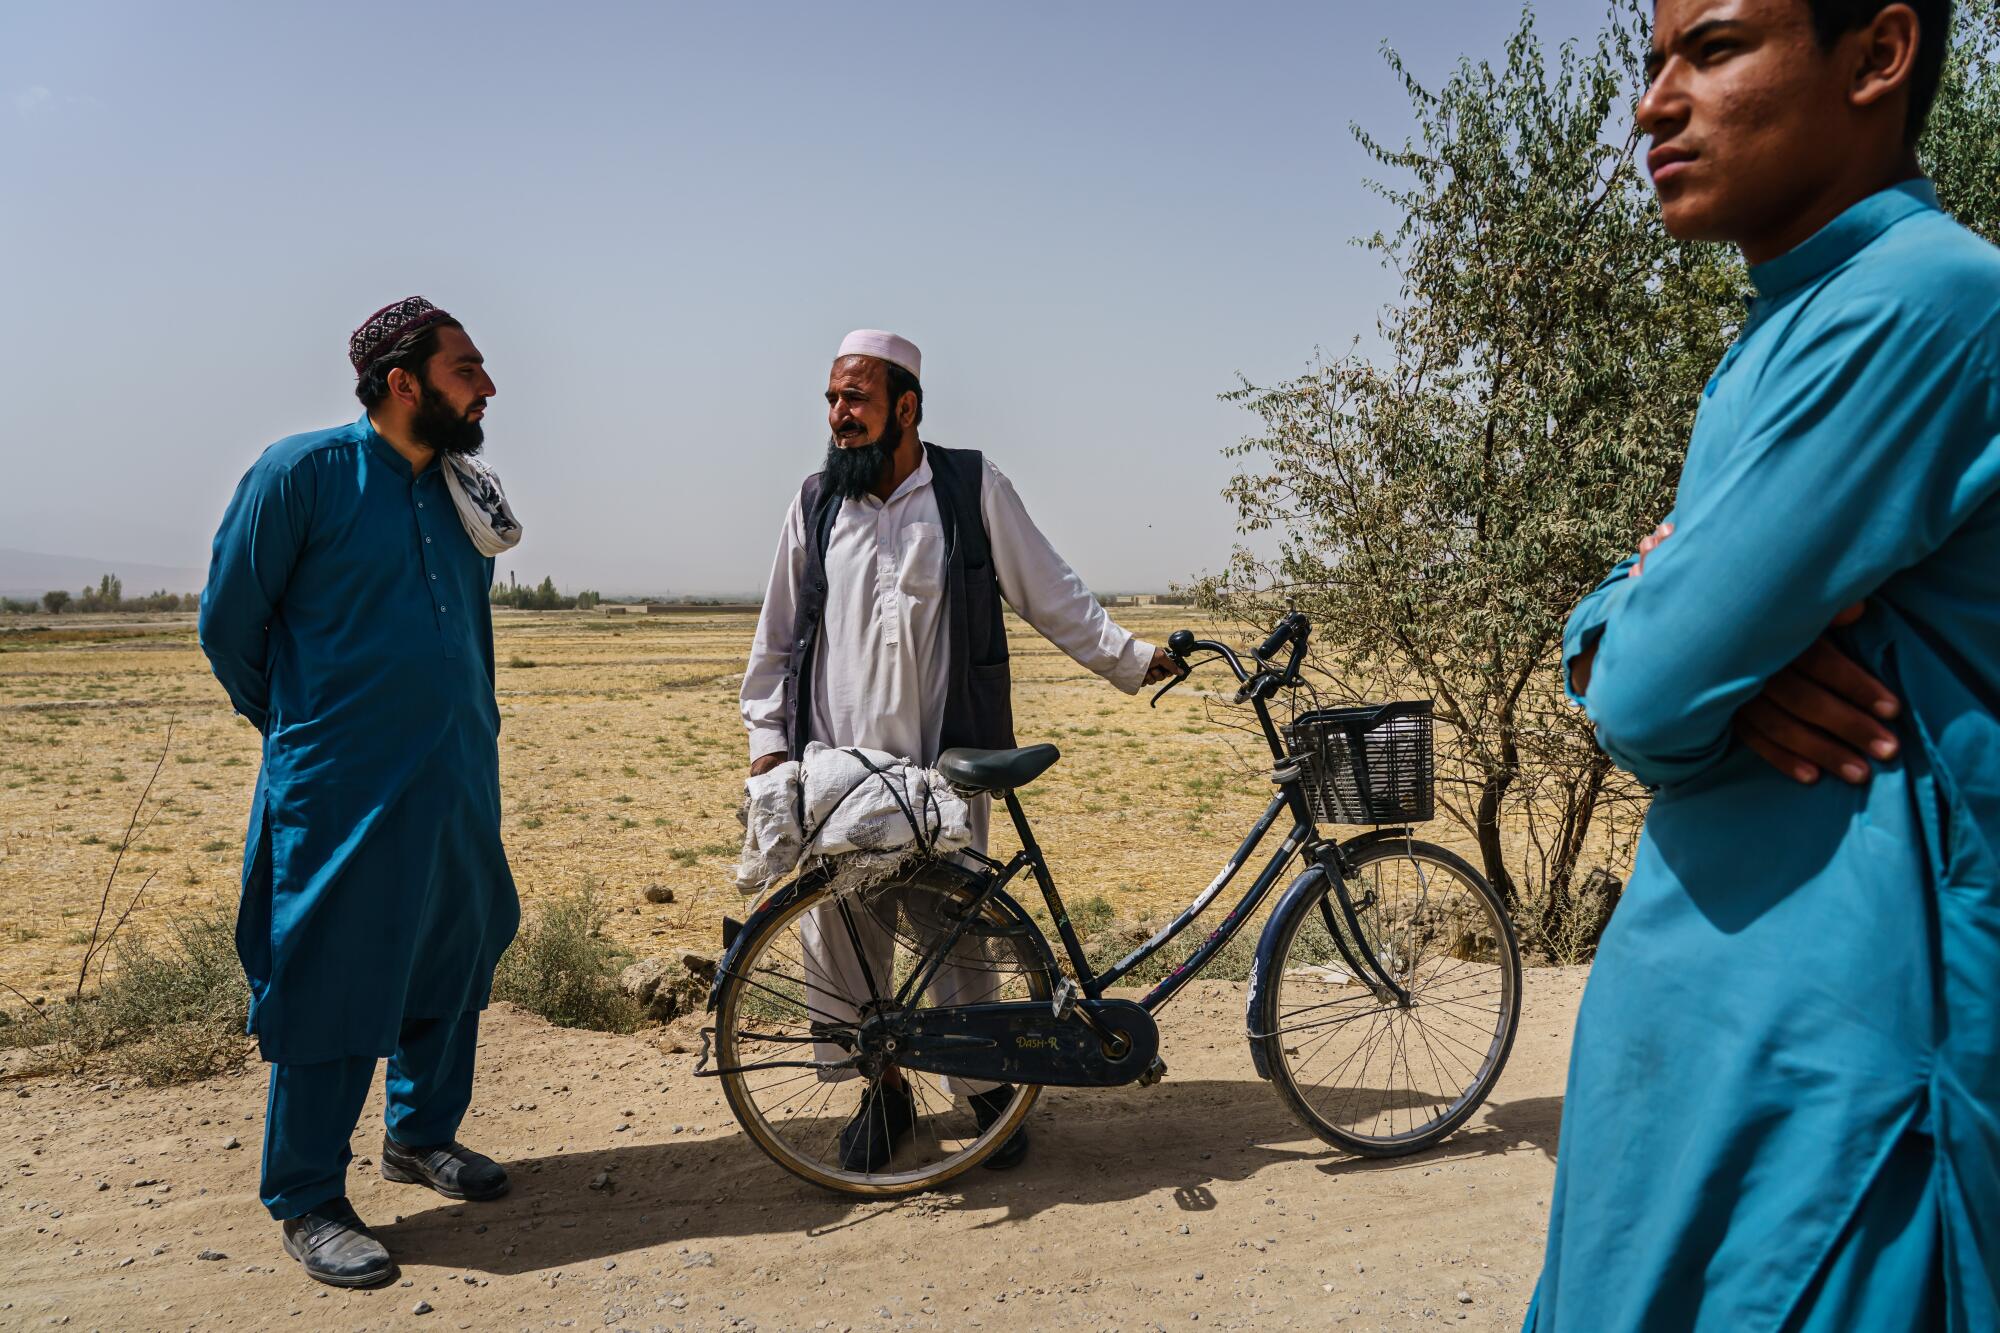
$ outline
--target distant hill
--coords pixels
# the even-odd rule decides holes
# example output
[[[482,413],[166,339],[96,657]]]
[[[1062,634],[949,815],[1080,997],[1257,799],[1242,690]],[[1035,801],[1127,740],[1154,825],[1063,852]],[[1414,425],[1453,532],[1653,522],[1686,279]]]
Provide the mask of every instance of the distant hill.
[[[109,573],[121,579],[126,597],[134,597],[161,590],[177,593],[199,592],[205,581],[205,570],[162,566],[130,561],[67,556],[0,548],[0,595],[19,598],[38,597],[47,590],[61,588],[74,593],[87,585],[96,585],[102,575]]]

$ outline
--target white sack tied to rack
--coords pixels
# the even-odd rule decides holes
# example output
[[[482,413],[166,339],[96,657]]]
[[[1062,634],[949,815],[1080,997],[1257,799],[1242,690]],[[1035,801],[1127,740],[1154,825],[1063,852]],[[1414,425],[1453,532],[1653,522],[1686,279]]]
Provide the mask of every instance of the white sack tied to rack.
[[[740,891],[757,895],[803,866],[842,857],[833,870],[835,891],[851,891],[883,880],[912,859],[964,849],[972,843],[970,807],[941,774],[887,752],[813,742],[801,761],[790,761],[746,781],[746,798],[740,814],[746,834],[735,877]]]

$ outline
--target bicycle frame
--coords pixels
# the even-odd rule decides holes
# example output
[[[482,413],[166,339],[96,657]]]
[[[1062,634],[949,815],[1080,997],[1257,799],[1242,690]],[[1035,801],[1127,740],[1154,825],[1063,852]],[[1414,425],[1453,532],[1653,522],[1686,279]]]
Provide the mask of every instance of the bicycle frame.
[[[903,1006],[927,987],[966,927],[990,898],[1027,869],[1040,889],[1082,994],[1093,1001],[1188,929],[1233,880],[1268,835],[1282,812],[1290,811],[1294,825],[1240,899],[1200,946],[1137,1002],[1150,1013],[1162,1007],[1230,943],[1271,892],[1294,857],[1304,850],[1311,860],[1324,863],[1327,844],[1320,837],[1298,766],[1289,762],[1267,704],[1268,690],[1257,686],[1270,672],[1246,673],[1232,650],[1218,643],[1197,640],[1190,646],[1212,650],[1232,667],[1245,689],[1240,697],[1252,703],[1275,764],[1272,777],[1279,790],[1216,878],[1168,925],[1101,974],[1092,969],[1015,791],[1000,792],[1022,847],[1007,863],[971,852],[987,869],[986,883],[941,947],[899,987],[896,1003]],[[1354,958],[1325,901],[1321,905],[1330,933],[1358,977],[1369,978],[1370,987],[1407,1001],[1407,994],[1373,955],[1339,873],[1334,873],[1334,890],[1360,959]],[[1305,643],[1301,628],[1291,664],[1280,676],[1294,672]],[[1259,663],[1274,648],[1269,643],[1255,655]]]
[[[1309,814],[1299,818],[1304,802],[1280,790],[1216,877],[1174,920],[1101,974],[1093,974],[1085,963],[1080,945],[1066,919],[1060,919],[1060,932],[1085,994],[1095,999],[1189,929],[1249,862],[1283,810],[1294,805],[1294,824],[1278,848],[1232,908],[1193,953],[1158,982],[1138,1003],[1150,1011],[1160,1008],[1184,987],[1235,937],[1276,886],[1299,851],[1317,840],[1316,827]],[[1057,899],[1045,882],[1044,890],[1055,912]]]

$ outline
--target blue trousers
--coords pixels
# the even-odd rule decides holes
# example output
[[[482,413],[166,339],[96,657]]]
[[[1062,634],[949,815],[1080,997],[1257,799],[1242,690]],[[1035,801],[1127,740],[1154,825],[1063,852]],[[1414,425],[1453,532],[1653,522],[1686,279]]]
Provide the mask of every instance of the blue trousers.
[[[349,1143],[373,1080],[377,1059],[357,1057],[310,1064],[272,1064],[262,1157],[261,1200],[276,1220],[298,1217],[346,1193],[345,1173],[352,1156]],[[387,1063],[385,1122],[389,1137],[405,1147],[426,1148],[452,1141],[471,1100],[479,1014],[474,1010],[449,1019],[411,1020],[402,1025],[397,1049]]]

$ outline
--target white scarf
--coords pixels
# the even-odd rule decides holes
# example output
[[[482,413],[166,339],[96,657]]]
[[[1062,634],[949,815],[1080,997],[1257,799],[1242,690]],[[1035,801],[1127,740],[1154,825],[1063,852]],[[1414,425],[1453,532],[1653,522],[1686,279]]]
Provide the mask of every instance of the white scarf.
[[[519,545],[523,529],[510,506],[496,472],[482,461],[468,455],[440,454],[446,485],[464,527],[482,557],[494,557]]]

